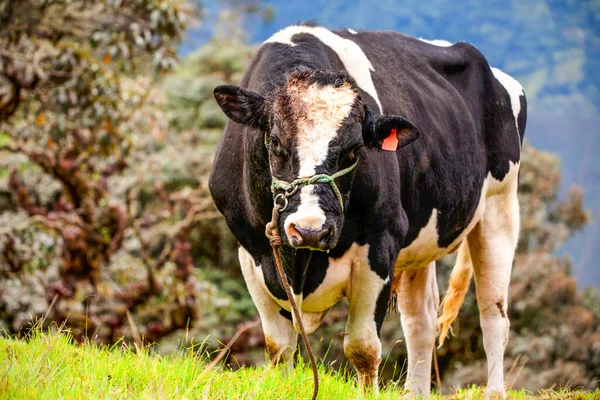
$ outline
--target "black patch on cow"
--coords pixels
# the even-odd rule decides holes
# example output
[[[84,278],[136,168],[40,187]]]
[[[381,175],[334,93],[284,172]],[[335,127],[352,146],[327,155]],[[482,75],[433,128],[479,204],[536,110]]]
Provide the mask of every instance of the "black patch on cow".
[[[380,338],[380,331],[384,320],[388,310],[389,303],[390,297],[391,279],[382,289],[377,299],[374,318],[376,324],[377,334]]]
[[[526,125],[527,117],[527,103],[526,98],[523,94],[519,97],[520,105],[520,112],[517,119],[518,123],[519,135],[521,143],[523,142]]]
[[[303,288],[302,292],[305,297],[314,292],[323,281],[324,281],[329,261],[327,253],[321,252],[313,252],[313,255],[306,271],[306,277]]]
[[[503,302],[500,300],[499,300],[495,303],[499,311],[502,318],[506,318],[506,315],[503,309]]]
[[[293,321],[292,315],[290,311],[284,310],[286,309],[281,308],[279,311],[279,314],[290,321]]]

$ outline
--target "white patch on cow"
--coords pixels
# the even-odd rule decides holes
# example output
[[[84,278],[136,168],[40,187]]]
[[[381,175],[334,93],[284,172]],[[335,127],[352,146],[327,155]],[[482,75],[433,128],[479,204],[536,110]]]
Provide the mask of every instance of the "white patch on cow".
[[[433,40],[428,40],[423,38],[419,38],[419,40],[436,46],[441,47],[449,47],[453,45],[453,43],[449,42],[449,41],[437,39]]]
[[[508,93],[509,95],[512,109],[515,120],[515,124],[517,129],[517,134],[519,137],[519,143],[520,145],[520,140],[518,122],[518,117],[520,113],[521,109],[520,97],[525,94],[523,88],[519,82],[515,79],[509,75],[497,68],[491,67],[492,71],[495,77],[502,85]]]
[[[354,79],[359,87],[371,96],[377,104],[381,113],[383,113],[383,109],[381,104],[371,76],[371,71],[375,71],[370,61],[360,47],[354,41],[339,36],[327,29],[322,27],[298,26],[290,26],[274,34],[271,38],[267,39],[264,43],[281,43],[293,46],[297,45],[292,40],[294,35],[305,33],[313,35],[336,53],[342,62],[346,70]]]
[[[297,345],[297,332],[289,321],[279,313],[280,309],[280,305],[275,302],[266,286],[260,265],[256,265],[252,257],[247,250],[240,246],[238,253],[239,260],[243,276],[253,301],[257,308],[262,321],[262,325],[266,340],[269,340],[281,350],[283,350],[283,356],[290,361],[291,366],[292,355],[296,349]]]
[[[290,83],[288,87],[288,93],[298,107],[297,126],[297,149],[299,161],[299,177],[308,177],[314,175],[317,167],[323,163],[326,159],[331,141],[335,138],[342,123],[350,114],[357,95],[350,85],[346,84],[336,88],[330,85],[319,87],[315,84],[310,85],[294,84]],[[289,215],[284,222],[285,231],[291,241],[290,228],[292,224],[303,229],[317,231],[321,230],[326,218],[325,214],[319,205],[319,198],[315,195],[313,186],[306,186],[301,189],[300,198],[300,204],[296,212]]]
[[[349,33],[356,35],[358,32],[356,30],[349,28],[347,29]]]
[[[324,212],[319,205],[319,198],[314,193],[314,186],[306,186],[301,189],[300,196],[300,204],[296,212],[289,215],[284,222],[284,229],[289,240],[291,241],[291,228],[292,224],[303,229],[315,231],[320,231],[326,220],[326,217]]]
[[[487,179],[488,183],[486,193],[487,197],[511,190],[516,190],[518,183],[518,174],[520,166],[520,162],[516,162],[509,161],[509,170],[506,176],[501,180],[495,179],[489,172]]]
[[[401,250],[396,265],[396,269],[404,269],[419,268],[437,259],[442,250],[437,245],[439,236],[437,229],[437,209],[433,209],[428,222],[420,231],[416,239],[407,247]]]
[[[374,289],[375,300],[383,285],[390,279],[383,280],[369,268],[368,253],[368,245],[362,246],[354,243],[340,258],[329,258],[326,275],[324,279],[314,292],[302,299],[302,319],[307,333],[312,333],[317,329],[328,311],[342,298],[351,296],[352,280],[358,276],[366,279],[362,283],[366,292]],[[360,310],[368,317],[369,307]],[[281,305],[289,308],[289,302]]]
[[[288,94],[303,105],[298,111],[301,115],[297,115],[297,150],[300,163],[299,176],[306,177],[314,175],[316,167],[322,164],[326,159],[330,143],[337,135],[342,123],[350,114],[357,95],[351,85],[347,83],[339,87],[328,85],[320,88],[316,83],[308,86],[289,84],[288,89]]]
[[[361,246],[354,244],[339,258],[329,258],[329,262],[324,280],[315,291],[310,294],[304,299],[303,310],[310,312],[318,313],[331,308],[341,299],[346,296],[346,290],[349,283],[353,266],[364,261],[364,252]]]

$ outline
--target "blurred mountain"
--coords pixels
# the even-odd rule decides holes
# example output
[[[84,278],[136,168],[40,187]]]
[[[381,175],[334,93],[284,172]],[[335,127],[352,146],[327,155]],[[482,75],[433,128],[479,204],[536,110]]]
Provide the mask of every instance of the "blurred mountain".
[[[311,20],[333,29],[340,28],[394,30],[429,39],[445,39],[453,42],[466,41],[476,45],[486,56],[491,64],[518,78],[525,88],[529,103],[529,118],[526,137],[537,148],[557,153],[562,161],[562,195],[566,196],[568,187],[575,184],[583,186],[585,193],[585,206],[592,211],[592,221],[586,229],[567,242],[561,252],[572,256],[574,260],[574,272],[580,286],[592,285],[600,288],[600,270],[596,261],[600,256],[600,244],[597,238],[600,234],[600,165],[595,158],[600,151],[600,73],[600,2],[591,0],[549,1],[541,0],[481,1],[469,0],[459,3],[447,0],[417,1],[380,0],[375,4],[367,1],[319,0],[297,1],[273,0],[260,3],[274,12],[269,22],[265,22],[264,14],[256,13],[247,18],[245,27],[251,42],[261,42],[283,27],[303,21]],[[205,24],[201,29],[190,32],[182,48],[185,53],[204,41],[211,31],[218,30],[217,15],[221,9],[234,3],[208,1],[205,10]]]

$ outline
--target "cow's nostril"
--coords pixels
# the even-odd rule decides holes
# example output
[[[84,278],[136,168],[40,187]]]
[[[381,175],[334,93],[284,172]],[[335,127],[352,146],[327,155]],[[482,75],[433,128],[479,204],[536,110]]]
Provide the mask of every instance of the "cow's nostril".
[[[333,232],[333,228],[331,227],[329,228],[324,230],[319,240],[319,245],[320,243],[321,248],[325,248],[327,245],[331,237]]]
[[[296,235],[292,235],[291,237],[291,241],[293,246],[298,246],[302,245],[302,239],[300,236]]]
[[[290,239],[292,245],[297,247],[302,246],[303,242],[302,235],[298,230],[296,226],[292,223],[289,227],[289,231],[288,231]]]

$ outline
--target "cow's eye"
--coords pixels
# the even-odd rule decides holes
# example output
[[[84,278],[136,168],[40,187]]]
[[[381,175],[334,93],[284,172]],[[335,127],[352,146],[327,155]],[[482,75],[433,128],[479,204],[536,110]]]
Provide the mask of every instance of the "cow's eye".
[[[274,148],[279,146],[279,142],[277,138],[278,137],[272,136],[270,138],[271,146],[275,147]]]
[[[360,151],[361,146],[359,145],[355,145],[345,150],[344,154],[345,158],[346,158],[351,161],[354,161],[358,155],[358,154]]]

